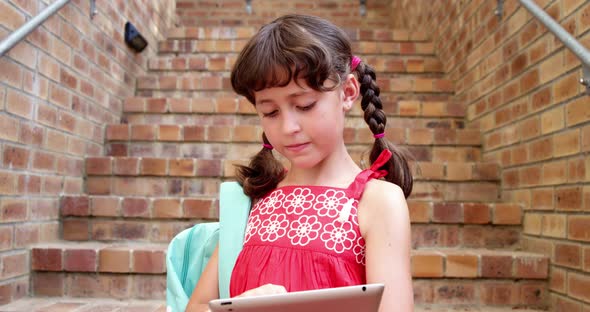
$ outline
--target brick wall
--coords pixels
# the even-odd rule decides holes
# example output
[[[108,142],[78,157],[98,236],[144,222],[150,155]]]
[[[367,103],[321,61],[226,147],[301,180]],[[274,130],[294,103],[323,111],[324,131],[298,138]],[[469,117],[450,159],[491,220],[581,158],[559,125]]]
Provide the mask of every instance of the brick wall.
[[[393,15],[400,14],[400,8],[413,15],[404,19],[407,27],[416,27],[416,23],[421,22],[422,30],[430,30],[438,54],[455,86],[456,97],[467,105],[469,127],[480,127],[483,131],[483,153],[485,160],[499,162],[503,168],[502,197],[507,201],[519,201],[526,205],[523,233],[524,248],[550,256],[552,261],[550,282],[552,311],[588,311],[590,307],[590,187],[590,155],[590,97],[583,95],[583,87],[577,82],[582,76],[581,63],[516,1],[505,1],[504,18],[500,22],[494,14],[497,2],[492,0],[402,1]],[[590,2],[586,0],[536,0],[538,4],[590,49]]]
[[[361,26],[384,27],[390,27],[390,9],[392,0],[375,0],[367,1],[367,13],[365,17],[360,16],[360,0],[323,0],[319,1],[299,0],[295,1],[273,0],[252,0],[252,14],[247,13],[245,0],[177,0],[177,13],[180,17],[183,25],[190,26],[218,25],[235,26],[245,26],[249,25],[258,26],[265,24],[282,15],[295,12],[303,14],[318,15],[329,19],[333,22],[342,26],[355,27]]]
[[[136,78],[147,71],[147,58],[155,53],[158,39],[164,38],[164,32],[173,21],[176,1],[150,1],[148,5],[142,0],[97,1],[98,15],[91,20],[89,16],[89,1],[74,0],[0,59],[0,304],[19,298],[28,292],[30,260],[26,247],[39,242],[56,240],[60,236],[58,203],[61,195],[83,193],[83,157],[103,155],[105,124],[118,122],[121,116],[124,98],[134,95]],[[0,39],[4,37],[40,11],[50,1],[28,0],[0,0]],[[127,19],[135,24],[149,41],[148,50],[136,56],[123,42],[123,29]]]

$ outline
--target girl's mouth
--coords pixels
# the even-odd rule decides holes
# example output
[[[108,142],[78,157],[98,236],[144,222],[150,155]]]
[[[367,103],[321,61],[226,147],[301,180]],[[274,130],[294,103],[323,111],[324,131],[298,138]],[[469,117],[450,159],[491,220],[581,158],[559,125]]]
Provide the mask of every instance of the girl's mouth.
[[[292,152],[298,152],[302,150],[310,144],[308,143],[300,143],[302,144],[297,144],[289,145],[285,146],[286,149]]]

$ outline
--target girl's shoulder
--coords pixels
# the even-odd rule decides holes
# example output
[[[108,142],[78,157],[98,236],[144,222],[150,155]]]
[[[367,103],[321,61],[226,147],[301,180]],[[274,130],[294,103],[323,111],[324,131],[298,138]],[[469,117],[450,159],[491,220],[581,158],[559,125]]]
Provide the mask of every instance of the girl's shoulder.
[[[408,222],[409,218],[409,213],[406,199],[402,190],[398,185],[382,180],[373,179],[367,183],[360,201],[358,210],[359,223],[362,233],[365,229],[369,229],[377,225],[374,223],[385,223],[386,227],[399,225]]]

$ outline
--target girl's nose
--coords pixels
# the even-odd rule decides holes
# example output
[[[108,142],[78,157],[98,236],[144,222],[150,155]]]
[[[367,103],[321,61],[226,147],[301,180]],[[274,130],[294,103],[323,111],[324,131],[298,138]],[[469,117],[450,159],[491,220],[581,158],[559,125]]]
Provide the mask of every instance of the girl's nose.
[[[288,134],[295,133],[301,130],[301,125],[298,117],[297,114],[296,114],[290,112],[283,114],[283,120],[282,125],[284,133]]]

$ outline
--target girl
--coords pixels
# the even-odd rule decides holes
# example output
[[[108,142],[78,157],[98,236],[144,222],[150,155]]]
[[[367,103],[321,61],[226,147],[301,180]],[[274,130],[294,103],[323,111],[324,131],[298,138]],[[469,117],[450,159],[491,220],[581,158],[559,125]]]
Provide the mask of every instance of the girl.
[[[252,159],[249,166],[238,167],[238,180],[245,192],[253,201],[242,250],[235,264],[230,283],[230,296],[246,296],[373,283],[385,283],[380,311],[413,311],[413,296],[410,267],[410,223],[406,199],[412,191],[412,177],[406,159],[384,137],[386,122],[373,69],[351,54],[351,46],[346,34],[328,21],[313,16],[289,15],[282,17],[263,27],[247,44],[237,59],[231,74],[232,86],[237,93],[244,96],[255,106],[263,129],[263,148]],[[345,113],[351,109],[360,92],[365,119],[375,138],[370,157],[372,167],[362,171],[350,156],[344,144]],[[208,301],[219,297],[217,285],[217,252],[204,271],[187,307],[187,311],[206,311]],[[282,163],[273,157],[273,148],[290,163],[289,170],[284,169]]]

